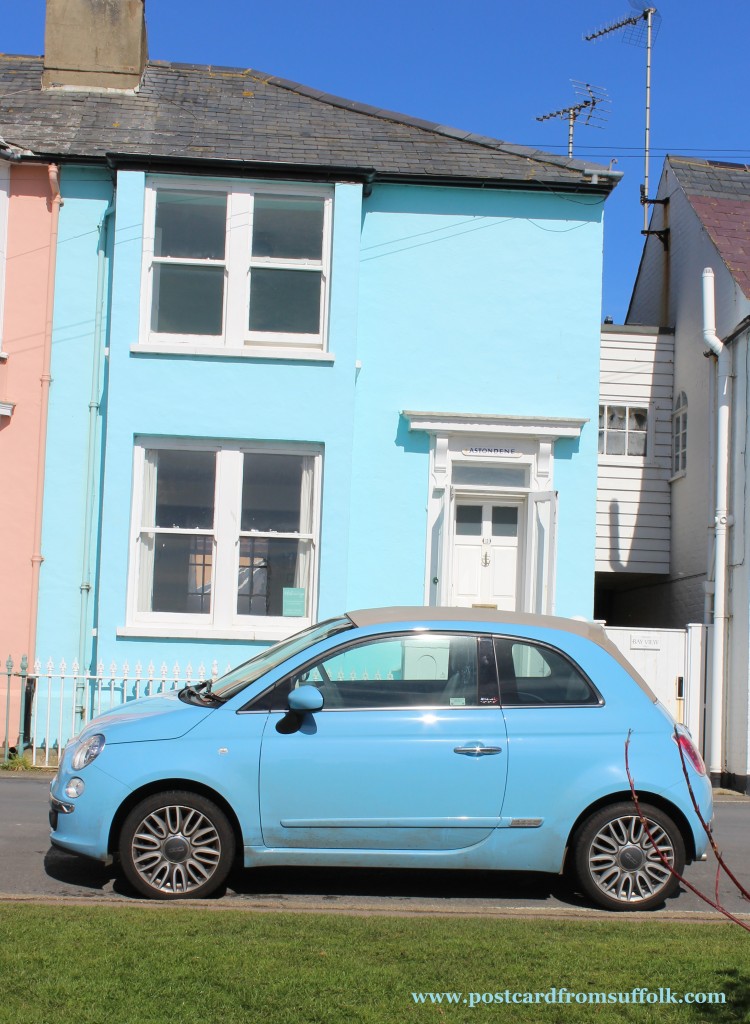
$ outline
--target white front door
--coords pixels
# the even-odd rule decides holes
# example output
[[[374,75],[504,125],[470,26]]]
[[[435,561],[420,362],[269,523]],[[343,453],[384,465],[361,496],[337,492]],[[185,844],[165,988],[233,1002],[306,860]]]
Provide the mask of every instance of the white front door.
[[[519,505],[487,501],[476,501],[457,499],[455,509],[453,539],[451,604],[462,607],[482,606],[504,610],[515,610],[523,607],[519,582],[520,556],[519,547],[521,518]]]

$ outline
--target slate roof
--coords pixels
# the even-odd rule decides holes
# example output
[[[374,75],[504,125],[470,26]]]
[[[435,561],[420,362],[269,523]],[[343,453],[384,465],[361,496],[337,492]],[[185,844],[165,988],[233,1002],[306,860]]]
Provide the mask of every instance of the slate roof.
[[[668,161],[689,201],[717,249],[722,259],[746,297],[750,298],[750,166],[671,156]]]
[[[323,169],[344,170],[377,180],[446,181],[609,193],[622,175],[603,167],[522,147],[357,103],[254,70],[149,62],[138,94],[80,92],[69,90],[41,90],[42,57],[0,55],[0,135],[8,144],[30,151],[39,158],[103,160],[109,155],[143,162],[210,161],[217,165],[296,169],[320,174]]]

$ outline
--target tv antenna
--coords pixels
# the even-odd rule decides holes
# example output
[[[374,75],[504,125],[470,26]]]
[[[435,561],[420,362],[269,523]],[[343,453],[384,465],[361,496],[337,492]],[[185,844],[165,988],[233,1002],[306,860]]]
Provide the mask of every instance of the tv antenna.
[[[536,117],[536,121],[544,121],[556,118],[568,121],[568,157],[572,159],[573,153],[574,126],[578,118],[583,116],[582,124],[602,128],[609,112],[609,99],[606,89],[571,79],[578,100],[576,104]]]
[[[644,143],[644,181],[641,187],[641,200],[644,210],[644,232],[648,230],[648,205],[654,201],[648,199],[649,187],[650,128],[651,62],[652,46],[657,34],[662,19],[655,7],[649,6],[639,0],[630,0],[631,7],[638,13],[625,16],[584,36],[585,41],[596,41],[624,29],[623,41],[634,45],[645,46],[646,52],[645,138]]]

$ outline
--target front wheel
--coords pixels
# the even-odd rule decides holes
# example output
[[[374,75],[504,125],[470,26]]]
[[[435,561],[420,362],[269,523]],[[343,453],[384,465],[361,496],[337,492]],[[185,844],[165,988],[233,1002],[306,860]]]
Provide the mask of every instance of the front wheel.
[[[225,879],[232,865],[235,849],[234,834],[225,814],[214,803],[202,796],[188,791],[171,791],[150,796],[134,807],[126,818],[120,835],[119,850],[123,871],[129,882],[143,895],[150,898],[165,899],[197,898],[207,896],[218,888]]]
[[[652,805],[641,804],[641,810],[648,827],[648,833],[631,802],[622,802],[600,809],[585,820],[576,835],[573,845],[575,871],[582,890],[594,901],[606,909],[630,911],[650,909],[661,904],[678,891],[679,881],[671,872],[667,864],[681,875],[685,862],[685,848],[680,830],[669,816]]]

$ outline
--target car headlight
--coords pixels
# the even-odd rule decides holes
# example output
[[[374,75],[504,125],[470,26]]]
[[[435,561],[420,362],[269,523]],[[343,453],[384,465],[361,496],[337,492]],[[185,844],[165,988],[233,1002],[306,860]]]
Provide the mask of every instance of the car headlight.
[[[73,755],[72,766],[74,770],[79,771],[84,768],[96,759],[103,750],[105,746],[105,737],[101,734],[95,734],[82,741]]]

